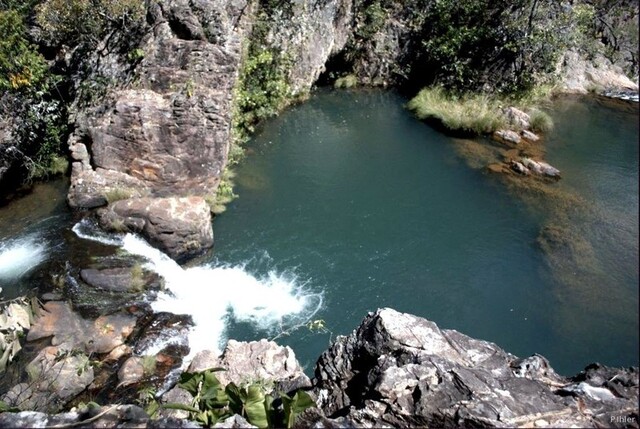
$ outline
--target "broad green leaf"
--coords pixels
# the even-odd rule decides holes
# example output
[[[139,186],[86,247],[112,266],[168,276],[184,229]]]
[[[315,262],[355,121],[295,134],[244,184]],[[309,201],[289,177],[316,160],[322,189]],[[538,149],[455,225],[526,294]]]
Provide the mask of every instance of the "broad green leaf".
[[[243,408],[243,397],[241,396],[240,389],[234,384],[236,383],[231,382],[226,386],[225,391],[229,400],[229,407],[231,411],[237,414],[242,414]]]
[[[244,406],[248,422],[260,428],[264,428],[268,427],[268,421],[265,406],[265,396],[261,387],[256,385],[250,385],[247,389],[247,397]]]
[[[160,408],[159,402],[155,401],[151,401],[145,409],[145,411],[150,418],[153,418],[157,412]]]
[[[268,427],[272,428],[280,425],[276,424],[275,417],[275,410],[273,406],[273,396],[266,394],[264,401],[264,408],[266,412]]]
[[[203,391],[207,391],[212,388],[220,389],[222,387],[220,382],[215,375],[213,370],[206,370],[203,374]]]
[[[162,408],[167,409],[172,409],[186,411],[194,413],[199,413],[202,411],[199,409],[185,404],[175,403],[169,403],[165,404],[162,404]]]
[[[282,395],[283,406],[284,406],[286,428],[292,428],[297,417],[299,415],[307,409],[316,406],[316,405],[312,398],[304,391],[298,390],[295,395],[291,398],[286,395]]]
[[[186,372],[181,374],[180,379],[179,386],[184,389],[188,391],[191,395],[195,397],[197,395],[199,386],[203,379],[203,375],[200,373],[190,373]]]

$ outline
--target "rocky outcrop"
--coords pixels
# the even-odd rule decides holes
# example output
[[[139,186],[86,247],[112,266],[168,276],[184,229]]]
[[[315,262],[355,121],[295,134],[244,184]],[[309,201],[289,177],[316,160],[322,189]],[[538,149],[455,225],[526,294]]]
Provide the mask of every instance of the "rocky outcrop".
[[[624,73],[621,67],[615,65],[608,59],[599,53],[592,59],[588,59],[576,51],[571,50],[566,52],[558,68],[562,81],[563,90],[572,93],[584,93],[595,92],[604,94],[611,93],[613,94],[618,92],[636,94],[638,93],[638,83],[628,78]]]
[[[638,427],[639,368],[617,369],[594,363],[572,378],[559,376],[544,357],[536,355],[521,359],[503,350],[495,344],[471,338],[454,330],[441,329],[431,321],[390,309],[380,309],[366,317],[358,329],[348,336],[340,336],[319,358],[311,385],[290,349],[265,340],[249,343],[230,341],[222,355],[212,352],[202,352],[193,359],[189,371],[223,367],[226,371],[215,373],[223,384],[262,380],[265,385],[284,392],[299,388],[308,389],[315,395],[318,408],[306,410],[298,424],[304,427]],[[42,427],[54,424],[80,424],[84,427],[114,427],[120,425],[143,427],[192,427],[184,411],[162,409],[158,420],[152,420],[139,408],[128,404],[90,408],[54,415],[30,412],[0,414],[0,427]],[[54,346],[43,349],[43,359],[65,372],[65,381],[55,390],[34,390],[34,385],[18,385],[2,399],[14,405],[22,392],[31,392],[29,398],[54,398],[59,406],[88,385],[93,375],[91,367],[71,359],[86,359],[79,355],[54,353]],[[128,358],[119,371],[120,387],[139,380],[145,370],[140,357]],[[187,391],[176,387],[161,396],[162,403],[190,404],[193,398]],[[248,427],[248,423],[237,415],[215,427]],[[49,411],[58,409],[50,403]]]
[[[233,383],[240,385],[249,381],[261,380],[277,384],[282,391],[287,392],[300,388],[306,388],[311,386],[309,378],[305,375],[291,348],[279,346],[272,341],[264,340],[249,342],[239,342],[231,339],[220,356],[210,351],[203,351],[195,356],[189,367],[189,371],[194,372],[201,371],[212,368],[222,368],[226,370],[216,375],[223,384]]]
[[[453,330],[440,330],[434,322],[388,309],[382,309],[367,316],[361,326],[348,337],[340,337],[319,359],[315,370],[314,389],[318,397],[318,404],[327,416],[359,426],[492,427],[532,426],[539,427],[613,427],[637,426],[638,369],[617,370],[592,364],[574,378],[564,378],[555,373],[545,358],[537,355],[524,359],[511,355],[492,343],[474,339]]]
[[[200,253],[213,245],[213,232],[211,224],[211,213],[209,207],[203,198],[193,196],[180,198],[176,197],[162,198],[136,198],[121,200],[113,203],[106,208],[98,211],[98,216],[101,227],[109,231],[121,232],[128,231],[140,233],[148,239],[150,243],[162,249],[171,257],[178,260],[182,260]]]
[[[232,99],[241,58],[242,42],[245,36],[248,3],[244,1],[188,2],[184,0],[166,0],[152,3],[148,11],[149,29],[140,46],[145,56],[134,72],[138,81],[135,87],[112,90],[109,97],[96,106],[79,111],[76,117],[76,131],[70,140],[71,153],[74,161],[69,199],[71,206],[94,207],[104,204],[113,180],[104,176],[116,172],[123,186],[152,196],[183,195],[214,195],[227,155],[230,138]],[[113,55],[100,61],[117,63],[120,59]],[[87,193],[97,196],[90,199],[86,198]]]

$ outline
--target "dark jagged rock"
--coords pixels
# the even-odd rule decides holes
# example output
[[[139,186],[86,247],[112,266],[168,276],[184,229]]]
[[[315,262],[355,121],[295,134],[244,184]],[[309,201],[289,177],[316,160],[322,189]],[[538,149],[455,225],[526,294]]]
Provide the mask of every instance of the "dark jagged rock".
[[[356,426],[500,427],[526,426],[545,427],[599,427],[603,426],[637,427],[638,369],[622,370],[593,365],[571,380],[554,373],[546,359],[538,355],[521,360],[489,342],[473,339],[456,331],[439,329],[433,322],[389,309],[381,309],[367,317],[359,328],[347,337],[341,337],[320,357],[315,370],[314,388],[320,407],[329,418],[343,417]]]

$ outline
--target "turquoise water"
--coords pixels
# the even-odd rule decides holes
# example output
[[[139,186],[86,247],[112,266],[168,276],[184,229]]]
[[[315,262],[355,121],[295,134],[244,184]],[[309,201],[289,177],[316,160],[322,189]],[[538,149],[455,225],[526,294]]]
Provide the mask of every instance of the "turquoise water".
[[[575,188],[601,205],[625,207],[617,213],[631,239],[606,243],[604,253],[625,257],[625,262],[607,267],[626,302],[622,319],[613,304],[607,309],[598,308],[596,320],[609,319],[598,325],[581,295],[568,300],[558,271],[536,243],[541,227],[553,217],[522,202],[493,177],[468,167],[456,154],[450,139],[415,119],[402,108],[406,100],[390,92],[323,92],[266,124],[249,145],[251,154],[237,170],[237,198],[215,222],[217,263],[243,264],[257,276],[273,270],[294,275],[305,291],[323,293],[323,308],[311,319],[322,319],[333,335],[350,333],[368,312],[386,306],[432,319],[442,327],[457,329],[469,335],[493,341],[516,355],[545,354],[560,373],[574,373],[593,360],[616,366],[638,363],[637,304],[638,265],[637,112],[621,113],[614,129],[609,119],[595,120],[611,113],[601,106],[558,104],[558,128],[550,138],[549,160],[566,173],[561,186]],[[331,334],[313,333],[303,327],[278,340],[292,346],[303,363],[310,367],[327,344]],[[604,165],[602,177],[582,170],[594,151],[609,153],[592,155]],[[248,324],[236,324],[228,336],[245,340],[257,335]],[[594,236],[609,228],[608,219],[597,219]],[[619,146],[613,154],[602,141],[614,140]],[[598,141],[590,141],[593,127],[599,128]],[[601,193],[593,192],[583,181],[596,184]],[[583,286],[588,291],[601,287],[597,283]],[[575,331],[565,320],[587,329]],[[576,140],[572,132],[586,133]]]
[[[367,312],[386,306],[431,319],[441,326],[494,342],[517,356],[543,353],[560,373],[573,374],[595,360],[614,367],[638,364],[638,105],[607,103],[592,99],[563,98],[552,105],[557,127],[548,137],[546,159],[563,172],[563,180],[546,188],[550,193],[532,197],[519,188],[511,188],[461,155],[460,145],[412,117],[402,106],[407,101],[393,92],[322,92],[265,124],[250,143],[246,160],[237,169],[235,192],[240,195],[215,222],[215,255],[211,261],[194,261],[190,270],[170,267],[174,282],[188,298],[174,308],[198,309],[200,337],[246,340],[278,336],[278,343],[290,345],[309,372],[329,341],[356,328]],[[83,268],[94,256],[118,250],[80,238],[71,230],[82,215],[69,212],[63,199],[68,181],[58,181],[36,187],[32,194],[0,208],[0,284],[5,299],[38,285],[51,283],[50,274],[64,272],[66,260]],[[572,244],[545,252],[538,242],[542,229],[552,227]],[[306,320],[324,320],[327,332],[313,332],[303,325]],[[313,298],[303,312],[290,317],[304,297]]]

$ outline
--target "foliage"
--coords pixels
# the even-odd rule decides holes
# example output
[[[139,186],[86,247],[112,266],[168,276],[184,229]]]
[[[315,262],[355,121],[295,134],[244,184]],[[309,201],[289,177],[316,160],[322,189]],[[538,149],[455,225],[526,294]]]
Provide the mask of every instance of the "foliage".
[[[190,417],[207,428],[237,413],[246,418],[248,422],[260,428],[273,427],[293,427],[297,417],[308,408],[316,406],[314,402],[306,392],[298,390],[292,397],[280,392],[276,398],[267,393],[263,385],[259,383],[254,383],[243,386],[238,386],[233,382],[223,386],[214,373],[222,369],[218,368],[201,372],[181,374],[179,386],[187,391],[194,397],[192,405],[174,404],[165,404],[165,408],[184,410],[190,412]],[[279,399],[282,407],[275,406]]]
[[[36,7],[36,23],[41,27],[43,40],[53,46],[68,44],[72,46],[81,44],[90,47],[95,47],[102,38],[110,31],[115,28],[126,31],[133,30],[142,25],[146,10],[144,0],[47,0]]]
[[[412,110],[418,118],[435,120],[439,122],[446,128],[452,131],[461,131],[472,134],[479,134],[490,133],[504,126],[505,121],[500,109],[499,102],[484,95],[471,95],[459,96],[447,92],[440,87],[422,89],[407,105],[408,109]]]
[[[228,204],[238,197],[233,191],[234,182],[233,181],[234,173],[228,166],[224,171],[215,196],[205,197],[205,200],[208,204],[212,213],[217,215],[226,211],[226,205]]]
[[[506,93],[531,88],[538,77],[553,72],[559,54],[570,41],[568,29],[568,11],[557,3],[549,0],[517,0],[513,1],[499,0],[438,0],[428,9],[422,33],[422,48],[419,71],[425,73],[426,83],[437,82],[449,88],[470,90],[491,88]]]
[[[105,198],[109,204],[113,203],[117,201],[124,200],[134,197],[135,192],[133,189],[120,187],[114,187],[109,189],[109,190],[105,192]]]
[[[0,10],[0,90],[18,90],[28,87],[36,87],[45,79],[48,69],[47,64],[42,56],[38,52],[36,47],[28,40],[23,16],[17,10]]]
[[[257,123],[267,118],[275,115],[287,104],[290,94],[290,90],[287,80],[287,71],[290,66],[291,60],[278,50],[260,47],[251,49],[248,56],[244,62],[239,81],[239,90],[236,96],[239,117],[236,126],[240,128],[241,133],[247,135],[253,132]]]

